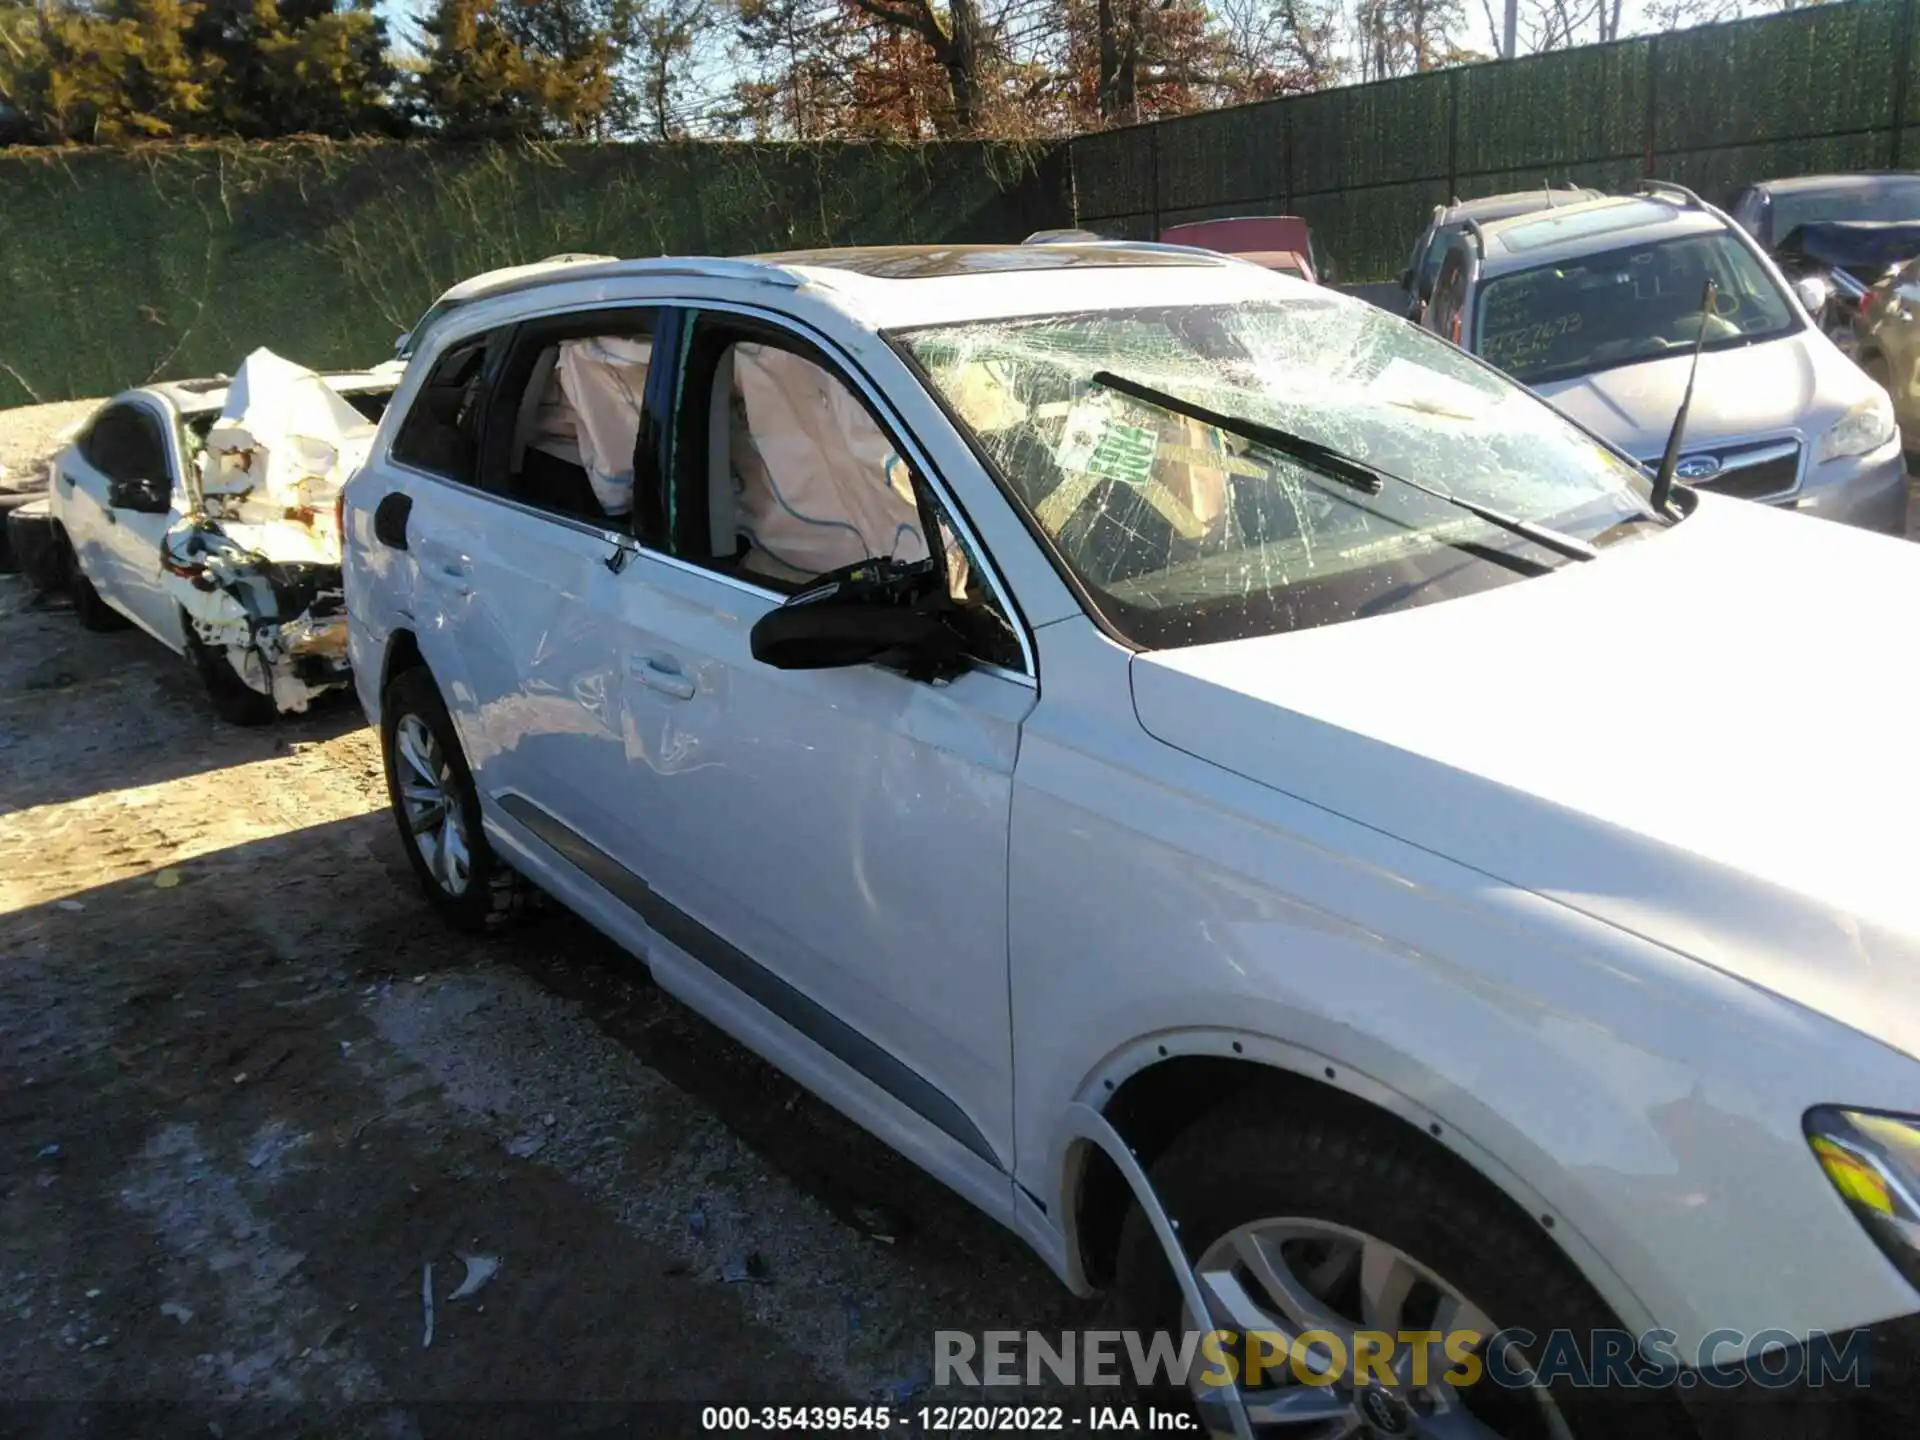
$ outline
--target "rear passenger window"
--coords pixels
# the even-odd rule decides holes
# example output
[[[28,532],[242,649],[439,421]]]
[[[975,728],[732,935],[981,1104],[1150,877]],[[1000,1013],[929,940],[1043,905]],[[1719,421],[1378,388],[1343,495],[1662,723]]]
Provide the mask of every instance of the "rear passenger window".
[[[400,463],[465,483],[474,482],[478,443],[477,406],[489,338],[481,336],[458,343],[438,359],[412,404],[393,444],[392,457]]]
[[[648,537],[658,526],[658,485],[637,486],[641,449],[650,437],[646,396],[652,364],[656,312],[647,306],[534,320],[519,327],[499,368],[482,437],[481,486],[543,511]]]

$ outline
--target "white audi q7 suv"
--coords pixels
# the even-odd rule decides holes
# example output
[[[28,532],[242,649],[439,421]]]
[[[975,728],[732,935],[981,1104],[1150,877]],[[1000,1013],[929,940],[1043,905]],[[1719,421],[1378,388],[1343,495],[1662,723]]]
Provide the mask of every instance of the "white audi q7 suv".
[[[1897,540],[1686,489],[1660,496],[1635,464],[1480,362],[1383,310],[1222,257],[1072,245],[827,251],[750,260],[646,260],[545,274],[474,300],[425,335],[345,501],[352,673],[384,745],[393,811],[426,897],[457,924],[491,926],[537,886],[642,958],[660,983],[1013,1229],[1077,1292],[1111,1291],[1132,1327],[1224,1347],[1227,1366],[1168,1368],[1218,1433],[1485,1437],[1807,1433],[1841,1414],[1825,1361],[1872,1352],[1838,1386],[1849,1406],[1888,1406],[1920,1305],[1920,775],[1894,744],[1910,693],[1892,627],[1920,611],[1920,556]]]

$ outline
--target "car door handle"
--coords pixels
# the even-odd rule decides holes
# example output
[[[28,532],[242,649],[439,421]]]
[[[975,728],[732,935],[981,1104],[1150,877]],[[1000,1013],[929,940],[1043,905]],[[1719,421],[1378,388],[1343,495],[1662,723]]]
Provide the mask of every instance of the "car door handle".
[[[635,655],[628,658],[628,674],[640,684],[676,699],[691,699],[696,691],[694,681],[679,670],[677,662],[665,657]]]

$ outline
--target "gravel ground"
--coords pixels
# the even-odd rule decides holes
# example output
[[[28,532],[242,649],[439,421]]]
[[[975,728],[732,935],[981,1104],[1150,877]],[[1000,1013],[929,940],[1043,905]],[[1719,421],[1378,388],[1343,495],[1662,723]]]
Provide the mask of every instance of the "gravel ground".
[[[480,942],[444,929],[419,896],[386,812],[376,741],[348,701],[259,732],[219,724],[183,664],[138,632],[97,634],[0,576],[0,1376],[0,1435],[441,1436],[686,1432],[703,1404],[981,1399],[926,1390],[935,1328],[1064,1330],[1096,1322],[1015,1239],[652,986],[640,965],[562,912]],[[500,1262],[482,1291],[454,1301],[465,1255]],[[997,1403],[1042,1397],[995,1389]]]
[[[43,462],[59,448],[61,432],[85,418],[102,402],[98,400],[80,400],[40,406],[16,407],[0,411],[0,488],[16,490],[36,490],[44,488]]]

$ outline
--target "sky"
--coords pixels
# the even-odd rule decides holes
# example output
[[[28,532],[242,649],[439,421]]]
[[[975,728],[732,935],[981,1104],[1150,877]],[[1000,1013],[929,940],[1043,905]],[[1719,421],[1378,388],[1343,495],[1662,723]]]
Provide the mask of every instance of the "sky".
[[[413,23],[430,10],[432,0],[376,0],[376,10],[388,20],[389,32],[394,47],[404,53],[419,53],[418,32]],[[1503,11],[1503,0],[1463,0],[1467,21],[1461,40],[1465,45],[1488,51],[1494,47],[1485,16],[1485,6],[1491,5],[1495,21],[1499,21]],[[1648,0],[1622,0],[1621,33],[1627,36],[1643,33],[1650,25]],[[1766,0],[1748,0],[1743,8],[1754,11],[1766,8]],[[1525,23],[1523,14],[1521,28],[1524,48]],[[1521,0],[1523,13],[1528,0]]]

